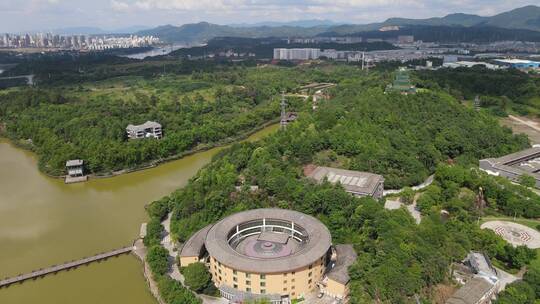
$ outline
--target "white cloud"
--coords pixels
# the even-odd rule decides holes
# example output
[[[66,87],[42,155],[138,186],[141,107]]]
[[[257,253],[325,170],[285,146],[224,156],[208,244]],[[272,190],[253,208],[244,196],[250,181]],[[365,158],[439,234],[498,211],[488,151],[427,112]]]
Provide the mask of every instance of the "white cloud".
[[[130,10],[130,6],[127,3],[115,0],[111,0],[111,8],[115,11],[121,12],[125,12]]]
[[[307,19],[328,19],[351,23],[364,23],[382,21],[390,17],[425,18],[459,12],[484,15],[491,15],[514,8],[532,4],[540,5],[538,0],[366,0],[0,0],[0,31],[15,31],[26,28],[31,29],[94,25],[104,27],[119,27],[137,24],[153,25],[168,24],[181,24],[202,21],[224,24],[231,23],[248,23],[266,21],[285,21]]]

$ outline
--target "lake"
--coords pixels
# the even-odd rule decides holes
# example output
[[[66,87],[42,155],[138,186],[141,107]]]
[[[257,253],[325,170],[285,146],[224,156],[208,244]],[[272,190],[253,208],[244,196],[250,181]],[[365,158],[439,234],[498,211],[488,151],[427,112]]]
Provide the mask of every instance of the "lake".
[[[18,148],[6,140],[0,139],[0,278],[11,276],[129,245],[137,238],[141,224],[147,220],[145,205],[166,195],[187,184],[188,180],[202,167],[211,161],[212,156],[224,148],[215,148],[149,169],[106,179],[93,179],[86,183],[66,185],[61,179],[51,179],[37,170],[37,159],[33,153]],[[0,290],[0,303],[38,303],[46,304],[75,303],[115,303],[145,304],[155,302],[146,286],[142,272],[142,264],[132,255],[125,255],[102,262],[15,285]],[[256,140],[277,130],[279,125],[272,125],[250,136],[248,140]]]
[[[166,55],[170,53],[179,49],[184,48],[187,46],[183,44],[172,44],[174,45],[169,45],[157,48],[155,48],[151,50],[139,53],[127,55],[123,55],[120,57],[125,57],[133,59],[140,59],[140,60],[144,59],[148,57],[152,57]]]

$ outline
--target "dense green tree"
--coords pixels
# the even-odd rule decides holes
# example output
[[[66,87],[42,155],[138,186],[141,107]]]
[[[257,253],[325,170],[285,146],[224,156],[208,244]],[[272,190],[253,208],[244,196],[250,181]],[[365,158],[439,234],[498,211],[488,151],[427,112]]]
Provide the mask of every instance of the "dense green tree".
[[[169,268],[168,264],[169,254],[167,250],[159,245],[154,246],[149,248],[146,259],[153,273],[158,276],[166,274]]]
[[[190,291],[182,286],[180,282],[173,279],[167,276],[161,276],[158,280],[158,286],[160,293],[161,297],[169,304],[201,304],[203,301],[198,298]]]
[[[146,209],[150,217],[154,218],[164,219],[167,215],[169,211],[169,198],[165,197],[148,205]]]
[[[146,247],[151,247],[155,245],[159,245],[161,240],[164,229],[163,225],[162,225],[159,217],[152,217],[148,223],[147,222],[146,233],[147,233],[143,240]]]
[[[536,183],[536,179],[529,175],[525,174],[520,176],[519,181],[520,184],[526,187],[535,187]]]
[[[507,116],[507,113],[513,111],[523,115],[530,114],[539,114],[540,106],[538,102],[540,94],[540,80],[536,77],[532,77],[526,73],[514,69],[493,71],[480,66],[472,68],[442,69],[434,71],[422,71],[417,74],[426,87],[434,89],[445,88],[449,93],[458,98],[472,100],[479,95],[481,107],[488,109],[490,112],[498,116]]]
[[[410,187],[406,187],[400,192],[400,196],[403,203],[408,204],[412,204],[414,200],[415,193],[413,189]]]
[[[182,269],[182,273],[185,278],[185,284],[191,288],[194,291],[199,293],[206,289],[211,285],[214,285],[211,279],[211,275],[206,267],[203,263],[193,263]]]
[[[496,304],[535,304],[535,292],[532,286],[526,282],[516,282],[518,283],[513,283],[506,287],[505,290],[499,293],[498,297],[495,301]]]

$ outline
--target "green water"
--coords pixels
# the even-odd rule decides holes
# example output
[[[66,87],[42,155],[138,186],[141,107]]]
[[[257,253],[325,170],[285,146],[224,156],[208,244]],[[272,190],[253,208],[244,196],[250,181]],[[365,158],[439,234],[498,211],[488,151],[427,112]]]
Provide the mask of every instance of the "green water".
[[[15,147],[6,141],[0,139],[0,278],[27,272],[40,268],[61,263],[128,245],[138,236],[141,223],[146,221],[145,204],[158,199],[185,185],[189,179],[222,148],[206,151],[150,169],[107,179],[95,179],[86,183],[65,185],[62,180],[49,178],[38,172],[35,155]],[[152,296],[146,289],[141,266],[136,258],[128,255],[22,284],[0,289],[0,304],[37,303],[50,304],[73,303],[154,303]],[[274,125],[252,135],[249,139],[256,140],[276,130],[278,126]]]

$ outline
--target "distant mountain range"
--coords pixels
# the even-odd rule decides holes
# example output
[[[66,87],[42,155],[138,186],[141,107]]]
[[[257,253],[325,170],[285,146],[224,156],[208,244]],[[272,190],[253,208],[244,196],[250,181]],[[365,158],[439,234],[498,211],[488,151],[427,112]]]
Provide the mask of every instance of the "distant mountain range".
[[[229,26],[234,27],[260,27],[264,26],[273,27],[289,26],[294,27],[327,27],[339,25],[347,23],[343,22],[337,22],[330,20],[325,20],[314,19],[310,20],[301,20],[286,22],[268,22],[250,23],[228,24]]]
[[[426,19],[417,19],[391,18],[385,21],[382,25],[420,25],[443,26],[464,26],[468,27],[475,26],[489,26],[510,29],[524,29],[540,31],[540,7],[531,5],[519,8],[490,17],[485,17],[476,15],[464,14],[460,13],[448,15],[442,18],[438,17]]]
[[[514,37],[527,37],[534,35],[527,31],[540,31],[540,6],[527,6],[489,17],[459,13],[445,16],[426,19],[391,18],[383,22],[362,25],[352,24],[340,24],[325,20],[309,20],[284,23],[274,22],[266,22],[253,24],[220,25],[204,22],[179,26],[167,25],[136,32],[140,35],[153,35],[170,42],[197,43],[204,42],[216,37],[239,37],[250,38],[273,37],[288,37],[301,36],[306,37],[320,35],[324,33],[331,33],[335,35],[349,35],[377,31],[386,26],[398,26],[402,28],[410,28],[427,27],[433,30],[444,29],[448,31],[448,27],[467,27],[460,32],[472,31],[476,33],[479,32],[478,28],[488,28],[491,37],[498,38],[493,32],[498,28],[506,30],[500,39],[506,39]],[[515,32],[507,30],[517,30]]]
[[[141,31],[136,34],[141,35],[151,35],[156,36],[166,41],[173,42],[178,42],[193,43],[207,41],[216,37],[232,37],[251,38],[274,37],[303,36],[314,36],[330,29],[331,27],[324,26],[316,27],[282,26],[270,27],[272,26],[236,27],[225,25],[219,25],[206,22],[201,22],[194,24],[187,24],[180,26],[167,25],[148,30]]]

